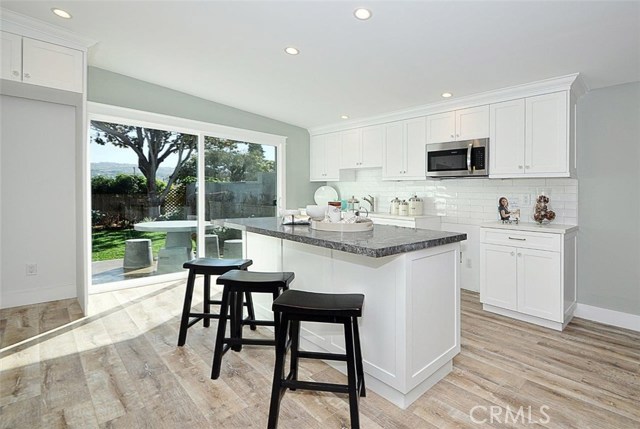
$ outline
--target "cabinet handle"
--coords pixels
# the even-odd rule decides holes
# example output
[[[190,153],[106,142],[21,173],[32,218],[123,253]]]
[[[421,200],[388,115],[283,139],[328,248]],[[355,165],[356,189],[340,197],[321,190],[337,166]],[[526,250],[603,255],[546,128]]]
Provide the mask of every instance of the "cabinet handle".
[[[512,237],[508,237],[508,239],[513,240],[522,241],[526,241],[526,238],[520,238]]]
[[[518,257],[522,257],[522,254],[520,253],[518,253]]]
[[[24,77],[26,78],[30,78],[31,77],[29,73],[24,73]]]
[[[456,137],[460,137],[460,135],[458,134],[456,134]]]
[[[523,165],[518,165],[519,170],[520,169],[523,169]]]
[[[512,251],[510,254],[512,255],[510,256],[515,256],[515,252]]]
[[[531,167],[528,165],[526,165],[525,168],[528,169]]]
[[[14,70],[12,73],[12,75],[18,77],[20,74],[18,71]]]
[[[449,136],[452,138],[454,138],[454,135],[452,134]]]

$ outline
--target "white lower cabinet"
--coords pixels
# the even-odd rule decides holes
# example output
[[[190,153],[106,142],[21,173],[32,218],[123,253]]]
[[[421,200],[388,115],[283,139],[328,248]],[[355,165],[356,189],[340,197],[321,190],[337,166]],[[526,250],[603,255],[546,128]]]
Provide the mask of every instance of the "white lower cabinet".
[[[568,227],[570,232],[565,232],[561,229],[556,229],[552,232],[535,232],[512,229],[489,228],[483,227],[480,234],[480,297],[484,309],[493,312],[559,330],[563,329],[573,316],[576,302],[576,235],[575,228]]]

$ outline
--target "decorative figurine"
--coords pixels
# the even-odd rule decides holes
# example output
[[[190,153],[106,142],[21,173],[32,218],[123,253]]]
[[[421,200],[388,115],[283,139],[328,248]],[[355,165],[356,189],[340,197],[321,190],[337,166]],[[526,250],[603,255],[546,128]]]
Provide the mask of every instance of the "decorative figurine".
[[[536,199],[536,203],[534,207],[534,211],[533,216],[534,221],[540,224],[548,223],[554,220],[556,216],[555,212],[551,209],[549,204],[550,200],[548,196],[543,193],[538,195]]]

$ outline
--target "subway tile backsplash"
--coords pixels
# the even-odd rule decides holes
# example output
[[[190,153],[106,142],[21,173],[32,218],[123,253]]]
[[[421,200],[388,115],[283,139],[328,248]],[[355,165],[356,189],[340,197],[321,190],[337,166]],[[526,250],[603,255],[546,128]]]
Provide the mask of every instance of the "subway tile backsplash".
[[[391,200],[395,197],[407,200],[415,194],[424,200],[424,214],[429,214],[443,216],[442,222],[465,224],[476,224],[499,219],[498,210],[498,200],[502,195],[509,199],[511,209],[521,208],[521,222],[533,222],[532,215],[535,198],[540,190],[544,190],[550,197],[550,206],[556,213],[556,218],[553,223],[572,225],[578,225],[578,216],[577,212],[578,180],[565,178],[553,179],[498,179],[476,178],[452,179],[429,179],[421,181],[383,181],[381,169],[357,170],[354,181],[331,182],[327,184],[337,189],[341,199],[347,199],[353,195],[360,199],[363,206],[368,206],[361,198],[370,194],[375,197],[376,204],[375,211],[388,213]]]

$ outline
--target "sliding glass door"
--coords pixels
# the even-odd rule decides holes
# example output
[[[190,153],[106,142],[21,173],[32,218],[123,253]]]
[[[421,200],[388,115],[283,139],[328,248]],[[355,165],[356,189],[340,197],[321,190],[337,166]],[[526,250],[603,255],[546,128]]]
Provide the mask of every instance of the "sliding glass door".
[[[283,185],[278,179],[278,145],[253,143],[213,136],[201,130],[189,128],[169,127],[120,118],[105,118],[94,115],[90,123],[90,139],[92,270],[92,285],[96,286],[137,279],[149,279],[145,283],[166,279],[168,274],[183,272],[182,263],[194,257],[233,258],[242,257],[241,232],[217,226],[211,221],[227,218],[275,216],[279,190]],[[204,189],[204,195],[200,196],[200,189]]]
[[[272,146],[206,136],[204,140],[204,159],[205,219],[212,220],[229,218],[268,217],[276,215],[277,188],[277,164],[276,147]],[[240,231],[224,228],[216,228],[215,238],[208,234],[206,248],[211,250],[217,243],[220,255],[226,258],[236,258],[242,256],[241,250],[242,246]],[[212,255],[210,251],[206,255]]]

